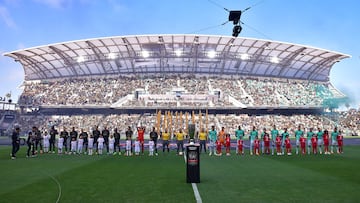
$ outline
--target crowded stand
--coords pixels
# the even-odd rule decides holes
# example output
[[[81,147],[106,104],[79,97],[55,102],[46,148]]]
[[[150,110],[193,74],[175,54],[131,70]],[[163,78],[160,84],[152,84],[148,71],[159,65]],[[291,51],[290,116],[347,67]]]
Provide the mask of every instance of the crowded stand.
[[[73,79],[69,79],[54,81],[30,82],[24,83],[24,90],[19,99],[19,104],[24,106],[42,106],[63,105],[67,106],[78,105],[111,105],[125,98],[121,106],[167,106],[207,106],[255,106],[321,106],[324,99],[333,97],[336,93],[334,89],[330,89],[327,84],[321,84],[313,82],[295,81],[290,81],[279,79],[266,79],[252,78],[238,79],[216,78],[197,78],[193,77],[185,79],[185,78],[173,77],[164,78],[139,78],[131,77],[109,78]],[[197,95],[206,95],[210,97],[218,93],[216,100],[213,96],[208,102],[189,100]],[[139,97],[134,97],[126,99],[128,95],[132,95],[140,89]],[[187,100],[184,99],[187,94]],[[234,99],[230,101],[229,97]]]

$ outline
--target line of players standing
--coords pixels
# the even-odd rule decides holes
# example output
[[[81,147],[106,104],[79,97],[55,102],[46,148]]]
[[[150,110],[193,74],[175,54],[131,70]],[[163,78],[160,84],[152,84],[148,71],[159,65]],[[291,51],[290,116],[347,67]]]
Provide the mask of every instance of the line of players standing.
[[[43,136],[41,132],[35,125],[28,134],[27,142],[28,148],[27,153],[27,157],[36,156],[39,147],[40,149],[40,153],[55,153],[55,142],[57,145],[58,154],[80,154],[84,153],[89,155],[96,154],[102,154],[106,148],[106,154],[117,154],[121,155],[120,133],[116,127],[112,135],[106,126],[101,132],[97,125],[90,135],[82,128],[78,134],[74,126],[70,132],[67,131],[65,126],[60,133],[52,126],[49,132],[44,131]],[[125,145],[125,155],[128,156],[132,155],[134,150],[136,156],[144,152],[144,139],[145,127],[137,127],[137,131],[138,135],[133,142],[133,132],[130,126],[129,126],[125,133],[126,138]],[[158,135],[154,127],[153,130],[150,134],[149,146],[150,156],[157,155],[157,150],[155,146],[157,146]],[[57,141],[55,137],[59,137]]]
[[[302,154],[311,153],[315,154],[320,153],[321,155],[324,147],[324,154],[333,154],[336,147],[337,153],[343,153],[343,136],[336,126],[330,135],[329,131],[318,128],[316,134],[311,127],[306,134],[301,128],[300,124],[294,133],[296,149],[296,154],[299,154],[299,149]],[[274,125],[272,130],[269,133],[265,127],[260,135],[255,126],[254,125],[249,134],[249,147],[250,155],[260,155],[260,145],[262,154],[270,154],[270,149],[273,156],[275,150],[277,155],[285,155],[283,154],[291,155],[292,151],[292,147],[289,133],[287,128],[284,128],[282,133],[279,132]],[[222,146],[224,146],[226,150],[226,155],[230,155],[230,147],[231,145],[230,134],[225,132],[224,126],[218,134],[213,125],[208,134],[210,155],[222,155]],[[244,141],[245,133],[240,126],[235,132],[235,136],[237,140],[236,149],[236,154],[244,155]],[[206,151],[206,145],[202,144],[200,138],[200,147]],[[200,134],[199,138],[204,131],[203,128]],[[331,139],[331,150],[329,149],[330,143]]]
[[[42,137],[40,130],[36,127],[33,128],[28,137],[28,147],[27,156],[35,155],[39,145],[41,154],[44,147],[44,152],[55,153],[55,141],[58,134],[59,138],[57,143],[58,153],[76,154],[87,153],[90,155],[94,154],[102,154],[105,147],[107,154],[121,154],[120,134],[116,127],[112,135],[106,126],[101,132],[97,125],[90,135],[82,129],[79,134],[74,128],[69,132],[64,128],[59,134],[53,125],[48,134],[46,131]],[[324,145],[324,154],[328,154],[333,153],[333,149],[336,148],[338,153],[342,153],[343,139],[341,132],[335,127],[331,134],[326,130],[323,131],[318,127],[316,134],[311,127],[305,135],[300,125],[294,133],[296,148],[296,155],[300,152],[303,154],[310,153],[316,154],[318,153],[322,154],[322,150]],[[250,155],[260,155],[260,149],[262,154],[270,154],[274,155],[274,150],[279,155],[291,155],[292,150],[290,139],[290,135],[286,127],[281,134],[274,124],[272,131],[268,132],[265,127],[260,135],[254,125],[249,134],[249,141]],[[203,127],[197,134],[197,138],[200,144],[200,153],[203,149],[206,153],[207,146],[210,152],[209,155],[222,155],[222,145],[226,150],[226,155],[230,155],[231,142],[229,133],[226,133],[224,127],[217,133],[213,125],[208,134]],[[133,143],[132,137],[134,133],[129,125],[125,133],[126,138],[125,145],[125,155],[132,155],[134,146],[135,155],[144,154],[144,139],[145,127],[137,127],[138,135]],[[244,142],[245,132],[240,127],[235,131],[236,143],[236,154],[244,155]],[[159,136],[154,127],[150,133],[149,148],[150,155],[157,155],[157,141]],[[185,134],[181,129],[173,135],[176,140],[177,148],[177,153],[184,151],[184,144]],[[159,134],[161,135],[163,152],[170,150],[169,145],[171,140],[171,136],[169,132],[165,131]],[[331,139],[331,152],[329,149]]]

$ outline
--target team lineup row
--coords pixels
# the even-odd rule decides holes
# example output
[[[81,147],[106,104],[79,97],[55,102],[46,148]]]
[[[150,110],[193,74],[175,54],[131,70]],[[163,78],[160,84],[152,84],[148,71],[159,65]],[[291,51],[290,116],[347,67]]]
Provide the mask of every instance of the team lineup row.
[[[58,153],[77,154],[85,153],[90,155],[94,154],[102,154],[105,147],[107,154],[121,154],[122,147],[127,155],[132,155],[134,149],[135,155],[144,154],[144,141],[145,127],[137,127],[137,137],[133,143],[133,137],[134,133],[129,125],[125,133],[126,137],[125,143],[121,143],[120,138],[120,134],[115,127],[112,135],[106,127],[100,132],[97,126],[90,135],[83,130],[79,133],[73,128],[71,132],[67,132],[65,127],[60,133],[53,126],[50,131],[42,134],[37,127],[33,127],[32,131],[28,133],[27,143],[28,147],[27,156],[34,156],[40,146],[40,152],[50,152],[55,153],[55,142],[57,142]],[[172,134],[166,131],[158,133],[155,128],[149,133],[149,155],[157,155],[158,139],[162,139],[162,146],[163,152],[169,152],[172,139],[176,140],[177,150],[177,154],[181,154],[184,150],[184,143],[187,138],[197,140],[200,145],[200,150],[206,152],[207,148],[210,152],[209,155],[222,155],[222,148],[224,147],[226,151],[226,155],[230,155],[231,143],[230,134],[226,132],[224,126],[218,133],[215,129],[214,125],[207,133],[204,128],[193,135],[188,135],[179,128],[179,131]],[[292,149],[290,139],[290,135],[285,127],[281,133],[275,127],[269,132],[264,128],[260,135],[254,125],[249,134],[249,146],[244,144],[245,132],[240,127],[235,131],[236,143],[236,154],[244,154],[245,147],[249,147],[250,154],[270,154],[274,155],[274,151],[278,155],[291,155]],[[311,127],[305,134],[300,125],[294,133],[296,149],[296,154],[302,154],[311,153],[315,154],[320,153],[329,154],[334,152],[334,148],[339,153],[343,153],[343,137],[340,131],[335,127],[331,134],[326,130],[322,131],[319,127],[315,133]],[[331,151],[329,148],[331,140]]]

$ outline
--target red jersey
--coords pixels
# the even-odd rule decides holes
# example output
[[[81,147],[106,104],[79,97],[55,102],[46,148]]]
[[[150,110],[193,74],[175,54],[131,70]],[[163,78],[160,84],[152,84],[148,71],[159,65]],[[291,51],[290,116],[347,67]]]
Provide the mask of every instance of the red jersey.
[[[138,130],[138,138],[140,142],[143,141],[144,141],[144,137],[145,129],[141,127],[140,127],[136,130]]]
[[[290,138],[286,138],[285,141],[285,145],[287,149],[291,148]]]
[[[317,139],[314,135],[311,139],[312,146],[315,147],[317,146]]]
[[[324,133],[323,136],[324,146],[329,146],[329,134],[328,133]]]
[[[264,138],[264,144],[266,147],[270,146],[270,138],[268,134],[265,134],[263,140]]]
[[[218,139],[216,142],[216,149],[218,154],[220,154],[222,149],[222,144]]]
[[[255,139],[254,142],[254,146],[255,148],[259,148],[260,142],[258,139]]]
[[[301,148],[305,148],[306,144],[306,138],[304,137],[300,137],[300,144]]]
[[[276,146],[281,146],[282,140],[280,136],[277,136],[275,142],[276,142]]]
[[[225,140],[226,144],[226,147],[230,147],[230,136],[227,136]]]
[[[243,146],[243,140],[238,140],[238,144],[239,146]]]
[[[221,147],[221,142],[218,140],[217,139],[215,145],[216,143],[216,147],[220,147],[219,146]]]
[[[342,146],[343,144],[343,137],[340,133],[337,137],[338,146]]]

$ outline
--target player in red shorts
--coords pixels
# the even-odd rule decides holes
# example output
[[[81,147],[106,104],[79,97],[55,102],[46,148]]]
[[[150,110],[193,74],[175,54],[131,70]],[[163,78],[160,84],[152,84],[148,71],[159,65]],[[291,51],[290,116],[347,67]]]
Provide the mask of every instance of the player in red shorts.
[[[277,155],[282,155],[281,148],[282,140],[280,135],[277,135],[275,141],[276,145],[276,149]]]
[[[144,141],[145,127],[138,127],[137,129],[138,135],[138,139],[140,143],[141,149],[141,153],[144,154]]]
[[[231,143],[230,134],[226,134],[225,142],[226,150],[226,155],[229,156],[230,156],[230,147]]]
[[[339,133],[337,137],[338,147],[338,153],[343,153],[343,136],[341,131],[339,131]]]
[[[317,154],[317,138],[315,134],[314,134],[312,138],[311,137],[312,149],[313,154]]]
[[[270,136],[266,131],[263,138],[264,144],[264,148],[265,154],[270,154]]]
[[[254,142],[254,153],[255,155],[259,155],[260,141],[258,138],[258,136],[256,136]]]
[[[217,150],[216,154],[217,156],[221,156],[222,154],[222,144],[220,140],[218,138],[216,141],[216,152]]]
[[[306,139],[303,134],[302,136],[301,134],[300,141],[299,139],[300,143],[301,152],[303,155],[306,154]]]
[[[237,141],[238,153],[240,155],[244,155],[243,146],[243,140],[242,139]]]
[[[287,155],[291,155],[292,154],[291,151],[291,144],[290,139],[288,135],[286,135],[285,140],[285,146]]]
[[[328,130],[324,130],[323,138],[324,146],[324,152],[325,150],[324,154],[330,154],[329,147],[329,138],[330,138]]]

